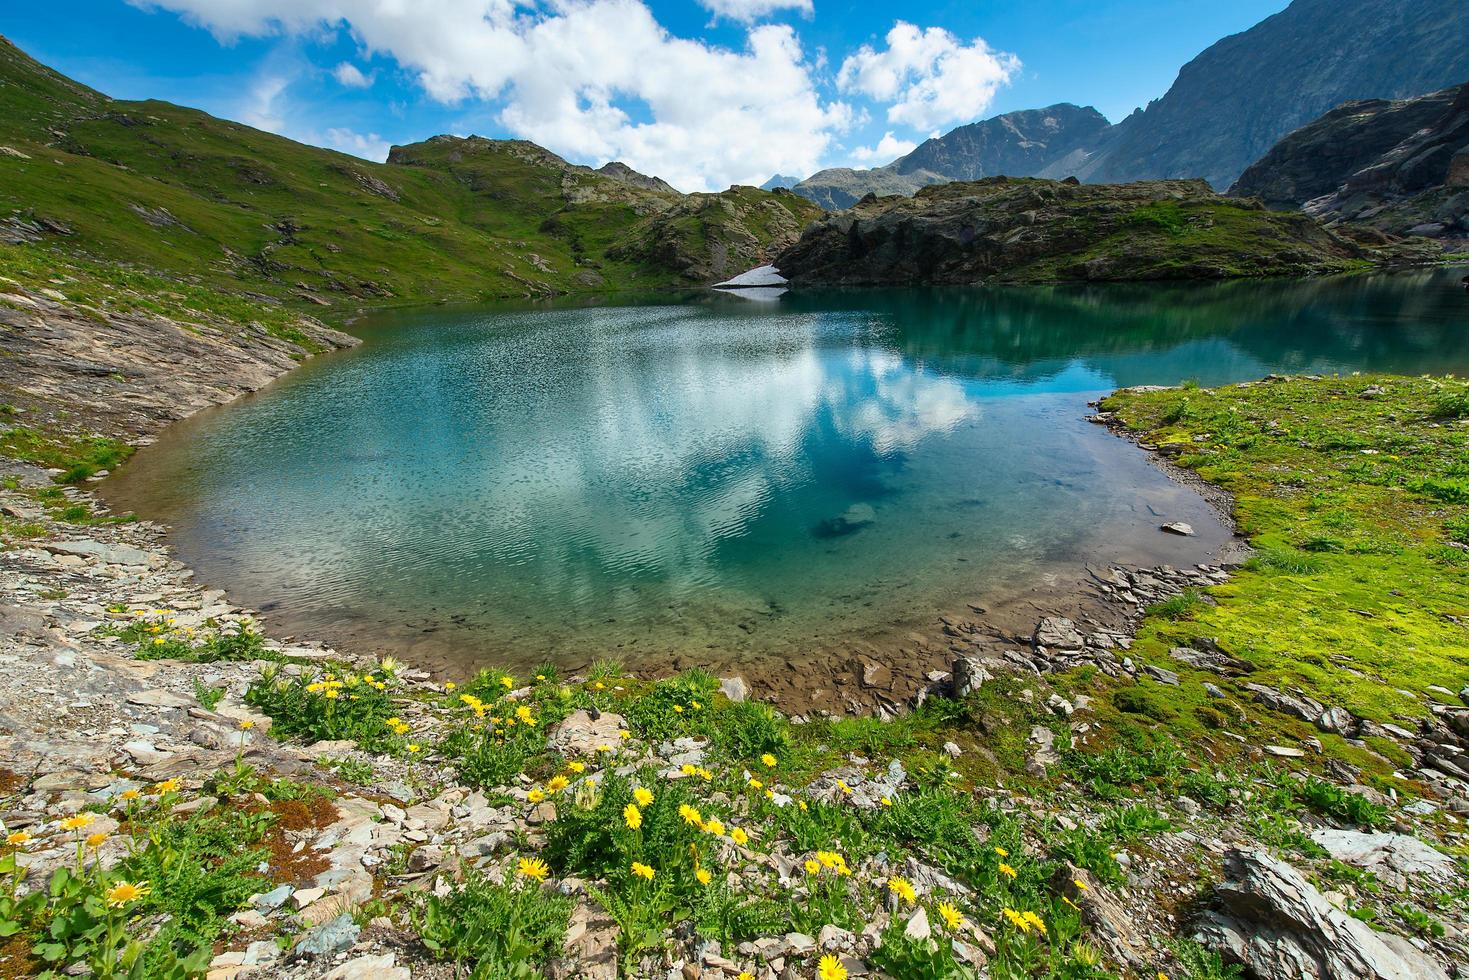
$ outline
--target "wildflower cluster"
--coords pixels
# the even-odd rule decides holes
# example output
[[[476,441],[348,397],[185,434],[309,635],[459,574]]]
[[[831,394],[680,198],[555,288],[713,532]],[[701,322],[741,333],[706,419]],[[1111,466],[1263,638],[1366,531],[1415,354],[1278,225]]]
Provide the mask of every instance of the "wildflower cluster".
[[[112,795],[103,808],[111,812],[82,811],[30,830],[0,830],[0,935],[18,938],[48,976],[83,973],[100,977],[145,975],[175,977],[203,975],[212,956],[214,942],[228,920],[262,884],[255,870],[264,852],[253,848],[269,821],[240,808],[226,807],[179,816],[174,813],[183,791],[180,779],[169,779],[144,787],[134,785]],[[59,851],[70,856],[45,882],[27,874],[29,855]]]
[[[390,693],[395,684],[395,671],[382,667],[365,673],[326,671],[312,677],[304,674],[288,679],[282,678],[277,670],[269,669],[247,689],[245,702],[272,717],[272,734],[299,737],[307,741],[353,739],[370,751],[402,752],[408,748],[404,738],[409,729],[395,713],[396,707]]]
[[[221,622],[211,619],[197,626],[180,623],[178,614],[166,609],[136,609],[124,614],[124,624],[110,623],[100,628],[136,645],[135,655],[140,659],[166,659],[205,663],[223,661],[274,659],[276,654],[265,647],[263,636],[248,618]]]

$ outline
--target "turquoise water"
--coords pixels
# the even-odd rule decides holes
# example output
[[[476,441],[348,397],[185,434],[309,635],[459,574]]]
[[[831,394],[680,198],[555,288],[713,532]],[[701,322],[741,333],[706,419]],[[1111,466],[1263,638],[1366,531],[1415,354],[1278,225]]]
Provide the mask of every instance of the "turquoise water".
[[[177,426],[107,483],[111,502],[172,525],[176,550],[205,580],[298,632],[451,664],[582,664],[601,656],[720,663],[894,641],[932,626],[940,613],[1026,590],[1092,562],[1194,562],[1229,536],[1197,495],[1170,482],[1140,451],[1084,420],[1088,400],[1120,385],[1231,382],[1275,372],[1382,370],[1411,373],[1469,370],[1469,294],[1453,287],[1462,272],[1294,283],[788,295],[766,304],[721,296],[639,305],[505,307],[392,314],[357,324],[362,347],[313,362],[260,393]],[[1187,541],[1157,532],[1162,520],[1192,522],[1200,537]]]

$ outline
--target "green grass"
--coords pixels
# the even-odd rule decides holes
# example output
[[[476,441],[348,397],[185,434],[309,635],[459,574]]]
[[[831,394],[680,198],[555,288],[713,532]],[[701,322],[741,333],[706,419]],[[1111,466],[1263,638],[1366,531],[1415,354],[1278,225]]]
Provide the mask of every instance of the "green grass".
[[[711,255],[716,247],[743,248],[728,213],[745,214],[740,234],[768,235],[768,208],[791,209],[807,221],[820,210],[799,198],[746,188],[703,197],[714,203],[691,220],[655,228],[653,212],[680,200],[671,194],[644,191],[569,164],[531,144],[503,141],[431,141],[404,148],[395,164],[379,164],[295,142],[168,103],[115,101],[61,76],[0,41],[0,142],[26,156],[0,156],[0,213],[59,223],[71,233],[44,235],[48,248],[162,274],[176,283],[165,289],[136,288],[137,294],[181,295],[169,302],[218,305],[217,295],[263,295],[289,309],[336,317],[369,306],[689,285],[684,268],[667,254],[627,248],[627,241],[657,231],[674,246],[671,254]],[[323,309],[308,294],[332,304]]]
[[[129,457],[134,448],[108,436],[70,436],[58,435],[24,426],[0,429],[0,455],[61,471],[57,478],[62,483],[80,483],[100,471],[112,468]]]
[[[1202,637],[1217,638],[1221,647],[1256,666],[1251,680],[1279,687],[1299,687],[1322,702],[1377,721],[1410,720],[1427,713],[1428,685],[1458,690],[1469,680],[1469,555],[1446,545],[1462,533],[1469,515],[1469,494],[1462,493],[1469,470],[1469,426],[1443,420],[1443,403],[1456,397],[1463,385],[1450,380],[1354,377],[1259,383],[1246,387],[1115,395],[1104,403],[1150,442],[1185,441],[1192,448],[1179,462],[1235,494],[1235,518],[1259,549],[1258,557],[1227,584],[1208,590],[1217,605],[1194,607],[1186,619],[1154,618],[1144,627],[1132,654],[1167,665],[1166,649]],[[1361,397],[1373,383],[1387,389],[1381,397]]]

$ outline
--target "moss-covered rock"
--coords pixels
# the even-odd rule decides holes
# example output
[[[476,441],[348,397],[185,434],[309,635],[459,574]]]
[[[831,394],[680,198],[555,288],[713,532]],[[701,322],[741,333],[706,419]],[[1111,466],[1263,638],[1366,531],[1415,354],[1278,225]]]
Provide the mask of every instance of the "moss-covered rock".
[[[998,178],[924,188],[913,197],[869,197],[811,227],[777,262],[796,285],[969,285],[990,282],[1020,282],[1205,279],[1335,272],[1367,266],[1371,257],[1363,247],[1338,236],[1302,214],[1270,212],[1256,202],[1229,199],[1213,193],[1203,181],[1161,181],[1119,185],[1081,185],[1075,181]]]

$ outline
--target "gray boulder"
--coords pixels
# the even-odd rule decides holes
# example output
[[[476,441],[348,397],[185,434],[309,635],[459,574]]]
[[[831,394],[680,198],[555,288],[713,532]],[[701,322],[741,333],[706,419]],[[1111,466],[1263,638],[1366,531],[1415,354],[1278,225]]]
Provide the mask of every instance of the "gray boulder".
[[[1301,978],[1305,980],[1449,980],[1447,975],[1437,963],[1402,938],[1378,932],[1329,903],[1297,870],[1263,852],[1232,849],[1225,856],[1226,880],[1215,888],[1215,906],[1201,917],[1196,932],[1198,940],[1262,978]]]
[[[1311,833],[1311,839],[1338,861],[1377,872],[1394,871],[1406,876],[1430,876],[1445,877],[1457,874],[1455,860],[1413,836],[1395,833],[1370,833],[1324,828]]]

